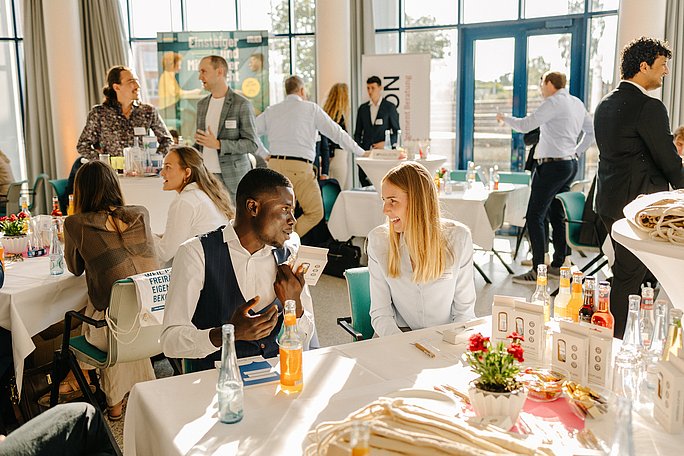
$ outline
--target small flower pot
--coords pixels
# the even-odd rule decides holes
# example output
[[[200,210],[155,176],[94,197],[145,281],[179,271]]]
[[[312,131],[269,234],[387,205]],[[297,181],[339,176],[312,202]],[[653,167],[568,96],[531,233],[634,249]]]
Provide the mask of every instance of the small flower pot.
[[[28,236],[24,235],[19,236],[3,236],[0,240],[4,248],[6,254],[19,255],[23,254],[27,251],[28,241]]]
[[[498,393],[481,390],[472,384],[469,390],[469,397],[473,408],[478,417],[491,417],[502,416],[509,417],[514,426],[527,398],[527,391],[523,386],[511,392]]]

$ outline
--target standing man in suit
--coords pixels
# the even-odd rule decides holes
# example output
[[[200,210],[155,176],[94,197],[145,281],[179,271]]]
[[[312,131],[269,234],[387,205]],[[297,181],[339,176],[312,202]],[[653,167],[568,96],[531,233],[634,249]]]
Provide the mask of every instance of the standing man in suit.
[[[354,139],[361,148],[367,151],[373,148],[383,149],[385,145],[385,131],[390,129],[392,145],[397,141],[397,133],[400,128],[399,119],[399,115],[394,104],[382,98],[382,82],[378,76],[371,76],[367,81],[367,90],[370,100],[359,106],[354,134]],[[359,169],[359,177],[363,185],[371,185],[370,181],[365,174],[363,170]]]
[[[226,61],[223,57],[213,55],[202,58],[199,67],[199,78],[205,89],[212,93],[198,102],[197,111],[197,130],[195,138],[198,148],[203,154],[205,165],[209,171],[220,175],[234,203],[238,183],[251,168],[251,164],[248,154],[257,152],[258,141],[255,131],[255,118],[252,104],[245,98],[229,88],[226,81],[228,66]]]
[[[602,100],[596,109],[594,122],[599,153],[598,179],[596,203],[597,211],[609,234],[614,222],[623,217],[623,208],[640,194],[645,194],[668,190],[670,184],[674,188],[684,188],[684,171],[673,141],[667,110],[661,101],[648,95],[647,91],[662,87],[663,77],[669,73],[667,63],[672,54],[667,44],[656,39],[642,37],[632,41],[623,48],[621,55],[621,68],[622,80],[617,87]],[[614,275],[611,291],[611,310],[615,318],[614,335],[623,338],[628,310],[628,294],[638,294],[647,269],[640,260],[620,244],[612,240],[615,256],[612,271]]]

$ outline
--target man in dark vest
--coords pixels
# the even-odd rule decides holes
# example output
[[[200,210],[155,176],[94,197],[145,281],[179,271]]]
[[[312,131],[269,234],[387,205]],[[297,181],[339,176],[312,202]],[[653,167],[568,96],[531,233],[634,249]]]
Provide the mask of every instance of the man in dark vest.
[[[299,238],[294,231],[294,191],[288,178],[269,168],[256,168],[248,172],[239,183],[236,194],[236,216],[233,222],[212,232],[191,239],[182,244],[174,259],[170,285],[168,290],[161,343],[165,354],[170,357],[186,359],[186,368],[191,371],[210,369],[220,357],[221,339],[221,325],[231,322],[235,327],[236,350],[239,358],[258,355],[268,358],[279,354],[276,339],[282,324],[282,303],[290,298],[297,302],[298,329],[307,347],[315,329],[311,298],[301,270],[294,273],[286,262],[291,255],[296,253],[299,246]]]

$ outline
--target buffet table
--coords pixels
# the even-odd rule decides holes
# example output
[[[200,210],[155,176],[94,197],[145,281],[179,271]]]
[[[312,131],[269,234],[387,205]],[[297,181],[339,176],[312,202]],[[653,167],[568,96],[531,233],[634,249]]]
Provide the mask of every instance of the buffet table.
[[[163,180],[158,176],[152,177],[122,177],[119,179],[125,203],[127,204],[144,206],[148,211],[150,215],[151,227],[153,233],[162,234],[165,230],[169,206],[177,194],[175,191],[162,191]]]
[[[382,200],[377,192],[365,190],[352,190],[340,192],[333,208],[328,223],[328,227],[333,237],[338,240],[345,241],[351,237],[366,237],[369,231],[375,227],[384,223],[386,218],[383,213]],[[495,233],[490,224],[485,207],[490,191],[486,190],[481,183],[476,183],[472,189],[455,191],[448,195],[440,193],[439,198],[443,216],[461,222],[470,228],[474,243],[484,249],[488,250],[492,248]],[[509,192],[505,220],[513,224],[508,215],[513,214],[517,221],[521,205],[526,208],[529,187],[525,185],[501,183],[498,192]]]
[[[77,278],[67,270],[61,275],[53,276],[49,274],[49,257],[45,256],[6,264],[5,279],[4,285],[0,290],[0,325],[11,332],[16,384],[21,394],[25,358],[36,348],[31,338],[53,324],[63,320],[66,312],[72,310],[80,310],[86,306],[87,298],[87,289],[84,274]]]
[[[244,419],[238,423],[229,425],[218,422],[216,387],[218,371],[212,370],[137,384],[131,392],[126,413],[124,433],[124,452],[127,456],[144,455],[284,455],[302,454],[308,432],[323,421],[340,420],[383,395],[394,393],[406,387],[432,391],[434,386],[449,384],[465,392],[473,374],[458,362],[466,345],[455,346],[442,342],[440,331],[445,327],[432,328],[311,351],[304,353],[304,390],[299,396],[289,397],[277,392],[277,382],[246,388],[244,392]],[[667,434],[652,422],[633,414],[633,431],[636,454],[675,454],[684,443],[684,436]],[[559,419],[551,413],[544,412],[545,404],[528,402],[522,416],[532,409],[552,426]],[[436,357],[430,358],[411,344],[418,341],[437,350]],[[485,318],[483,325],[474,329],[490,334],[490,320]]]

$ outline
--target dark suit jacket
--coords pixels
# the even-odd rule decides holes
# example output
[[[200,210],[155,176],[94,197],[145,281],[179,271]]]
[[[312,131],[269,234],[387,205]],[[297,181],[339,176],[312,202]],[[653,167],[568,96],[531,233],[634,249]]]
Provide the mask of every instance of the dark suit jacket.
[[[400,130],[399,119],[399,115],[394,104],[384,99],[380,103],[375,125],[371,123],[370,108],[370,101],[366,102],[361,105],[358,110],[354,135],[354,139],[361,148],[369,151],[372,145],[385,140],[385,130],[391,129],[391,140],[394,145],[397,139],[397,131]],[[382,119],[381,125],[376,124]]]
[[[597,214],[617,220],[623,217],[622,209],[640,194],[669,190],[669,184],[674,188],[684,188],[684,169],[673,142],[667,111],[662,102],[641,92],[639,88],[628,82],[623,82],[602,100],[595,111],[594,122],[596,141],[599,151],[598,183],[596,200]]]

